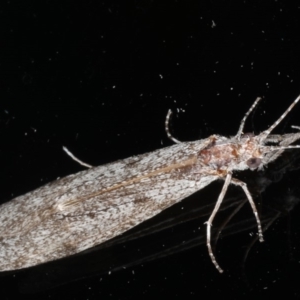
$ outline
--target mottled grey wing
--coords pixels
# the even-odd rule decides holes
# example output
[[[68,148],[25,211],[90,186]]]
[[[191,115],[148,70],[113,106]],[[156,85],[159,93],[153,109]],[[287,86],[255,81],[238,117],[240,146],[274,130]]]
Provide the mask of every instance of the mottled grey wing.
[[[98,167],[65,177],[9,202],[0,207],[0,220],[1,224],[0,237],[0,270],[18,269],[42,263],[64,257],[81,251],[94,246],[114,237],[157,214],[163,210],[205,186],[216,178],[212,176],[203,176],[190,172],[191,167],[185,168],[185,162],[194,158],[203,147],[203,140],[198,142],[184,143]],[[170,168],[173,164],[178,167]]]

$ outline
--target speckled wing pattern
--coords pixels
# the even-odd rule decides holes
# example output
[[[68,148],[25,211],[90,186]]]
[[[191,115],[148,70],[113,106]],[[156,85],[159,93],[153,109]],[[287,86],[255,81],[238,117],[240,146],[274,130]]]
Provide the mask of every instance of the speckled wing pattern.
[[[7,270],[24,268],[71,255],[104,242],[118,235],[152,217],[168,207],[195,192],[217,178],[213,176],[204,176],[198,173],[193,173],[193,163],[196,155],[209,141],[209,139],[175,145],[142,155],[132,157],[102,166],[97,167],[71,175],[48,184],[31,192],[16,198],[0,206],[0,270]]]

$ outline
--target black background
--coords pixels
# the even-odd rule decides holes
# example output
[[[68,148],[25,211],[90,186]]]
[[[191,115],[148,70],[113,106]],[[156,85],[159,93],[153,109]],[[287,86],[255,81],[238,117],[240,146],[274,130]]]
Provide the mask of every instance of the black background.
[[[265,97],[247,124],[247,130],[258,133],[274,122],[294,99],[300,94],[300,7],[297,1],[138,1],[46,1],[3,1],[0,10],[1,25],[0,54],[0,126],[1,203],[30,191],[48,182],[83,169],[62,152],[62,145],[66,146],[79,158],[94,165],[99,165],[171,145],[165,134],[164,121],[168,108],[181,111],[172,118],[172,131],[177,138],[184,141],[201,139],[213,134],[232,135],[236,133],[241,119],[257,96]],[[22,289],[24,279],[31,277],[29,270],[0,276],[1,299],[20,299],[22,293],[30,292],[33,299],[128,299],[161,297],[168,298],[194,298],[229,295],[232,300],[242,296],[269,297],[283,291],[287,297],[298,299],[300,295],[299,277],[300,271],[299,207],[276,220],[265,234],[265,244],[255,244],[246,263],[246,281],[239,268],[246,246],[251,240],[250,232],[242,232],[220,241],[216,255],[226,272],[220,276],[211,263],[204,245],[148,262],[135,262],[134,256],[130,265],[110,273],[109,258],[106,271],[101,266],[90,276],[85,273],[74,281],[70,279],[74,268],[60,278],[61,286],[53,286],[45,290],[33,286]],[[275,185],[278,190],[272,192],[274,185],[265,191],[262,198],[270,200],[284,192],[297,193],[299,173],[294,171],[287,174],[283,186]],[[300,125],[297,106],[275,132],[292,132],[290,125]],[[208,188],[210,201],[214,203],[222,184],[216,183]],[[186,231],[195,231],[200,226],[199,235],[205,235],[203,219]],[[168,211],[175,219],[182,206],[177,206]],[[196,195],[195,205],[200,205],[204,194]],[[170,232],[162,238],[162,243],[168,243]],[[41,276],[47,278],[48,270],[41,269]],[[251,210],[246,207],[247,216],[252,217]],[[144,240],[135,246],[142,247]],[[31,280],[40,284],[37,277]],[[116,265],[112,257],[111,267]],[[177,243],[183,243],[180,236]]]

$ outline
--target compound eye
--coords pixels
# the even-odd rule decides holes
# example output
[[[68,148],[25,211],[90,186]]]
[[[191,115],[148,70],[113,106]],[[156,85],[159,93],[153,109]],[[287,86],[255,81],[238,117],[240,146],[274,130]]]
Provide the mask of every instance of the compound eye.
[[[250,169],[255,169],[259,167],[261,163],[261,159],[259,158],[255,158],[255,157],[250,159],[246,162],[247,164]]]

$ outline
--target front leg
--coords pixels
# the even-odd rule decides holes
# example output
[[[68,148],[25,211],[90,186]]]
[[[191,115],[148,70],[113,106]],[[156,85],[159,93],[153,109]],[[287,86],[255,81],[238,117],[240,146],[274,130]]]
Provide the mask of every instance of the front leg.
[[[250,204],[252,208],[254,215],[255,216],[258,228],[258,234],[260,242],[263,242],[263,236],[261,223],[258,214],[256,207],[256,206],[250,193],[247,187],[246,183],[235,178],[232,178],[232,173],[228,172],[226,175],[225,181],[223,187],[213,210],[207,222],[206,221],[207,227],[207,245],[209,254],[213,263],[219,272],[222,273],[223,271],[222,269],[217,262],[212,250],[211,243],[211,229],[213,221],[217,213],[224,198],[229,185],[232,183],[233,184],[241,187],[245,193]]]
[[[264,241],[263,236],[261,223],[259,218],[256,206],[250,193],[245,182],[238,180],[240,179],[232,178],[231,181],[232,185],[233,184],[241,187],[245,193],[250,204],[252,208],[254,215],[255,216],[258,228],[258,231],[259,241],[262,242]]]
[[[212,250],[211,243],[211,231],[212,223],[214,219],[216,214],[218,211],[223,200],[229,185],[230,185],[232,177],[232,173],[230,172],[228,173],[227,173],[223,187],[216,203],[214,209],[206,223],[207,225],[207,242],[208,252],[211,258],[212,262],[220,273],[224,272],[217,262]]]

